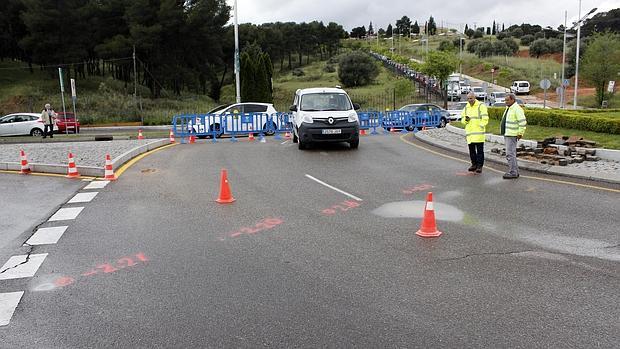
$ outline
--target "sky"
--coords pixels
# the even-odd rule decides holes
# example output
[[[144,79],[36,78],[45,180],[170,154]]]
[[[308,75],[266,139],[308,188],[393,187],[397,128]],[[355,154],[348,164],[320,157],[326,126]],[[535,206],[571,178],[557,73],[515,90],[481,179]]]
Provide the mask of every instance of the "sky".
[[[273,22],[310,22],[316,20],[325,23],[334,22],[343,25],[344,29],[350,32],[352,28],[363,26],[367,29],[371,21],[375,30],[386,27],[405,15],[422,25],[432,15],[438,25],[456,29],[461,31],[466,22],[471,27],[491,27],[494,20],[500,24],[504,23],[506,28],[513,24],[529,23],[556,28],[564,22],[564,11],[568,11],[568,24],[577,20],[580,0],[525,0],[503,1],[463,0],[444,1],[440,0],[391,0],[387,1],[347,0],[237,0],[239,23],[248,23],[259,24]],[[581,0],[581,10],[582,16],[595,7],[601,12],[620,7],[620,0]],[[225,0],[229,5],[233,5],[235,0]]]

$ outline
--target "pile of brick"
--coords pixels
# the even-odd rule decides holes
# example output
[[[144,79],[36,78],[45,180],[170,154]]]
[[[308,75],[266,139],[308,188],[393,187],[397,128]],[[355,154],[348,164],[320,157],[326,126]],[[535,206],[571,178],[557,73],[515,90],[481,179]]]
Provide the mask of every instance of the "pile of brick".
[[[547,138],[542,141],[538,141],[536,148],[525,146],[521,144],[517,148],[517,157],[528,160],[535,161],[545,164],[564,166],[574,163],[580,163],[584,161],[596,161],[600,160],[598,156],[595,156],[596,152],[596,143],[593,141],[586,140],[581,137],[574,136],[568,137],[564,136]],[[505,148],[492,148],[491,152],[505,156]]]

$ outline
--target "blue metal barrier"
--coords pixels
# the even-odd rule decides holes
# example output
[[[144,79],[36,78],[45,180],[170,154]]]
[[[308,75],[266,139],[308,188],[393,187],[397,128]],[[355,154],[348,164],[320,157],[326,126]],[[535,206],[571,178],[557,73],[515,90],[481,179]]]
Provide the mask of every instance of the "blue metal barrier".
[[[375,135],[379,133],[375,130],[379,127],[381,127],[382,113],[375,111],[369,111],[365,112],[358,112],[359,121],[361,130],[367,130],[372,129],[371,135]]]

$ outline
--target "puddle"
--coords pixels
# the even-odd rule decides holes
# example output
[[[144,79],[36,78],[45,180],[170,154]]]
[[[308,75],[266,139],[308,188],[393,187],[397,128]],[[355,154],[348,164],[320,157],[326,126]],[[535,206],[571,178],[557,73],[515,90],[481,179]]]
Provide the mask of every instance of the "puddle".
[[[423,218],[426,201],[404,201],[402,202],[394,202],[385,204],[372,211],[373,214],[387,218]],[[451,205],[440,203],[433,201],[434,207],[436,220],[451,221],[457,222],[463,220],[464,214],[462,211]]]
[[[620,248],[616,247],[610,247],[615,244],[607,241],[600,240],[565,236],[560,236],[540,233],[538,234],[524,234],[519,236],[524,240],[542,247],[551,249],[570,254],[597,258],[614,261],[620,261]]]

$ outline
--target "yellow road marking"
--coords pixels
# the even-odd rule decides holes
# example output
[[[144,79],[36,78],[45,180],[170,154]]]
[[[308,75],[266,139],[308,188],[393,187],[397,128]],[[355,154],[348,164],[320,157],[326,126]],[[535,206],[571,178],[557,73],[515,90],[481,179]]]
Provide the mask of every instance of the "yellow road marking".
[[[53,173],[46,173],[32,172],[24,176],[38,176],[57,177],[61,177],[66,178],[66,175]],[[21,174],[20,171],[14,170],[0,170],[0,173],[15,174]],[[88,180],[93,180],[97,178],[98,177],[85,176],[81,176],[75,179]]]
[[[164,146],[160,147],[144,153],[132,159],[120,167],[115,173],[116,177],[120,177],[127,169],[140,160],[145,157],[151,154],[164,149],[177,145],[177,143],[173,143],[175,144],[171,144]]]
[[[620,190],[602,187],[565,181],[553,179],[521,175],[520,178],[524,178],[537,180],[571,185],[581,187],[613,192],[620,193]],[[469,163],[469,161],[454,157],[417,145],[412,142],[404,139],[405,135],[400,136],[401,141],[421,149],[443,157],[465,163]],[[490,167],[486,167],[486,169],[496,172],[496,173],[503,174],[503,172]]]

